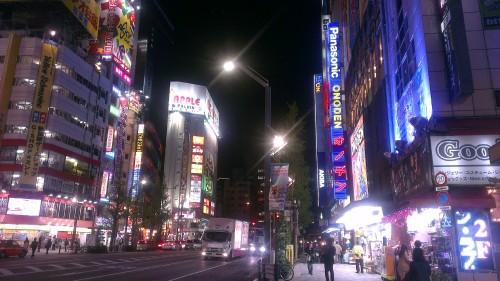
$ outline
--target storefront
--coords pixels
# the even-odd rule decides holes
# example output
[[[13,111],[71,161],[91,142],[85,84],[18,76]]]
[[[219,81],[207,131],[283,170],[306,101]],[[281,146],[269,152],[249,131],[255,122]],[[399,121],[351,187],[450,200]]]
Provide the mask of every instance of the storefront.
[[[405,244],[413,248],[416,240],[421,241],[426,258],[431,263],[432,271],[432,280],[459,280],[497,280],[497,274],[495,270],[494,255],[495,250],[490,229],[491,219],[491,208],[495,208],[495,202],[486,190],[476,189],[449,190],[451,199],[450,205],[438,207],[435,193],[428,193],[411,199],[408,206],[389,216],[383,218],[383,221],[393,225],[393,237],[394,241],[392,249],[395,250],[400,244]],[[395,263],[389,267],[395,267],[396,259],[388,260]],[[391,273],[395,276],[395,272]]]
[[[382,273],[384,266],[384,262],[383,258],[384,252],[384,246],[391,237],[391,223],[382,223],[383,213],[382,206],[365,206],[355,206],[346,211],[336,220],[337,224],[342,224],[344,227],[342,242],[343,246],[346,250],[344,257],[344,261],[354,264],[354,258],[351,254],[353,248],[358,242],[363,249],[364,255],[364,263],[367,270],[377,273]]]

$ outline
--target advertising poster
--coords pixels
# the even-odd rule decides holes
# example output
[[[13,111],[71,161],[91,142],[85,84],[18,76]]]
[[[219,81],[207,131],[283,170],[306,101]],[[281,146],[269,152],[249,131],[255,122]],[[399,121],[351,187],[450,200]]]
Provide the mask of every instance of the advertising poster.
[[[354,201],[358,201],[363,199],[368,198],[368,185],[366,163],[366,158],[364,138],[364,128],[363,117],[361,117],[356,126],[351,137],[351,148],[353,192],[354,196]]]
[[[193,84],[186,83],[180,82],[170,82],[170,88],[168,110],[173,111],[183,112],[201,115],[204,115],[206,106],[205,104],[206,100],[206,95],[207,91],[206,87]]]
[[[44,131],[46,127],[54,77],[58,47],[48,44],[43,44],[34,98],[30,123],[28,129],[28,134],[25,153],[20,180],[20,187],[34,190],[36,187],[36,182],[39,171],[40,161],[40,157],[42,152],[44,137]]]
[[[122,69],[129,74],[131,69],[133,40],[135,28],[135,22],[136,18],[135,11],[129,1],[123,0],[99,0],[101,10],[99,20],[99,28],[98,41],[91,44],[89,54],[100,55],[103,60],[113,60]]]
[[[68,8],[87,30],[92,36],[92,37],[97,40],[99,23],[99,18],[101,11],[100,7],[95,0],[63,0],[64,5]]]
[[[284,163],[271,163],[271,184],[269,196],[269,210],[284,210],[284,202],[286,198],[286,193],[288,186],[289,182],[288,175],[288,169],[289,165]]]
[[[200,175],[191,175],[190,186],[190,203],[189,201],[190,208],[199,208],[201,203],[201,194],[202,176]]]

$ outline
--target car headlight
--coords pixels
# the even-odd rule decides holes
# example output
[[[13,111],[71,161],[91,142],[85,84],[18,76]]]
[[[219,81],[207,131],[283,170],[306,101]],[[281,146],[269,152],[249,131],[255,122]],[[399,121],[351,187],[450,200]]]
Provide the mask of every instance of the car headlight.
[[[251,246],[250,248],[250,252],[251,250],[252,252],[256,250],[254,246]]]
[[[259,252],[265,252],[266,250],[267,249],[263,246],[261,246],[259,250],[261,251]]]

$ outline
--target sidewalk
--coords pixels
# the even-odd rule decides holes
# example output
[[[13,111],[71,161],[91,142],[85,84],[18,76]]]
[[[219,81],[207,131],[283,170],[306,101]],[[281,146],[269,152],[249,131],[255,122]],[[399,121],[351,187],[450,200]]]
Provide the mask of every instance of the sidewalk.
[[[336,263],[333,267],[334,271],[334,281],[353,281],[358,280],[369,281],[374,280],[381,281],[381,275],[374,273],[356,273],[355,264],[340,264]],[[325,281],[325,273],[323,264],[313,264],[313,275],[308,274],[307,265],[308,264],[300,262],[300,263],[295,264],[293,281]]]

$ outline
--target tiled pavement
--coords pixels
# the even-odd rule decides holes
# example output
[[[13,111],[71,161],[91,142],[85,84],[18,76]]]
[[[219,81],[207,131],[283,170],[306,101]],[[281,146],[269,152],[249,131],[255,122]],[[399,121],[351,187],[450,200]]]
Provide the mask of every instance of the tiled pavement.
[[[337,281],[355,281],[353,280],[381,281],[381,275],[374,273],[356,273],[355,266],[354,264],[340,264],[336,263],[333,267],[334,271],[334,280]],[[294,276],[293,281],[325,281],[324,264],[313,264],[313,275],[310,275],[308,272],[306,263],[296,263],[294,267]]]

